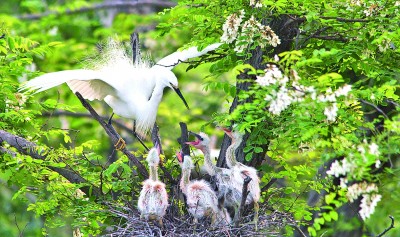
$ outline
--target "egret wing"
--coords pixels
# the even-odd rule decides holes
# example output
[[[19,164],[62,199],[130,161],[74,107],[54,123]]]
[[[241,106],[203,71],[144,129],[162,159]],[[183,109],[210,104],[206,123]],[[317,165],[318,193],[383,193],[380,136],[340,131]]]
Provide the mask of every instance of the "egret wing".
[[[208,46],[204,49],[202,51],[198,51],[197,47],[192,47],[185,50],[175,52],[163,58],[159,61],[153,66],[159,66],[170,69],[171,70],[177,65],[182,62],[187,60],[188,59],[201,56],[205,54],[210,51],[217,49],[221,44],[222,43],[215,43],[213,44]]]
[[[23,90],[28,90],[35,91],[35,94],[60,85],[66,82],[70,88],[74,93],[78,92],[82,94],[83,98],[91,100],[96,99],[103,100],[105,96],[110,95],[117,97],[116,89],[112,86],[112,82],[109,81],[109,79],[103,77],[100,73],[96,71],[83,69],[77,70],[70,70],[48,73],[35,78],[25,83],[20,87],[20,91]]]

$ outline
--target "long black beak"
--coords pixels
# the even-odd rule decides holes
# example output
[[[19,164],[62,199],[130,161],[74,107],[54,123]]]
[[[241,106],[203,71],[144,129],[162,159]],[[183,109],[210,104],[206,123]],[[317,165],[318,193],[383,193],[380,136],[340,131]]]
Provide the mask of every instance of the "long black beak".
[[[174,90],[178,95],[184,103],[187,109],[190,110],[190,109],[187,103],[180,90],[178,90],[180,89],[176,87],[172,87]]]

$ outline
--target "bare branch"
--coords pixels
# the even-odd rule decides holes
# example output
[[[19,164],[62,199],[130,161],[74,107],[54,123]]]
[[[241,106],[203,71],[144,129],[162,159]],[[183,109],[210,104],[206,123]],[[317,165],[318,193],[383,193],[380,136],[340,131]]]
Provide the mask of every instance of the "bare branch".
[[[37,153],[36,149],[37,145],[21,137],[14,135],[3,130],[0,130],[0,143],[7,142],[11,146],[17,149],[21,154],[28,155],[35,159],[45,160],[46,155],[42,155]],[[48,166],[48,168],[58,173],[72,183],[79,184],[88,184],[88,185],[80,188],[86,195],[99,197],[100,193],[97,187],[91,186],[89,185],[87,180],[70,170],[52,166]],[[9,153],[7,149],[3,148],[4,149],[0,149],[0,153],[5,153],[5,152]]]
[[[391,220],[391,225],[387,228],[380,234],[379,234],[375,237],[381,237],[385,235],[383,234],[385,234],[390,230],[393,228],[394,228],[394,217],[390,215],[389,217]]]
[[[52,113],[47,112],[43,112],[41,116],[47,117],[47,116],[51,117],[58,116],[64,116],[80,118],[80,117],[85,118],[94,118],[90,115],[92,114],[84,113],[77,113],[65,111],[56,110],[58,111],[50,112]],[[114,120],[113,118],[113,124],[114,124],[121,129],[129,133],[130,134],[132,134],[132,129],[127,126],[122,122],[118,120]],[[106,120],[109,118],[102,116],[100,116],[102,120]]]
[[[117,133],[112,125],[105,122],[97,113],[91,106],[81,95],[78,91],[75,94],[81,102],[84,107],[88,110],[93,117],[93,118],[97,120],[104,129],[114,144],[118,144],[121,137],[118,133]],[[146,179],[148,178],[148,174],[147,170],[143,164],[125,147],[121,148],[123,149],[120,149],[130,160],[136,166],[138,170],[144,177]]]
[[[268,190],[277,180],[277,178],[272,178],[261,190],[261,192],[264,192]]]
[[[185,123],[181,122],[179,123],[180,125],[181,131],[181,135],[177,140],[180,144],[184,155],[185,154],[190,154],[190,149],[188,144],[185,143],[187,142],[189,137],[188,136],[188,132],[187,125]]]
[[[122,8],[124,9],[129,8],[135,8],[145,6],[161,7],[164,8],[175,7],[176,3],[171,1],[155,0],[137,0],[129,2],[125,1],[118,1],[106,2],[90,5],[92,6],[83,7],[76,9],[68,9],[62,12],[58,11],[48,11],[43,13],[35,14],[29,14],[18,16],[16,16],[20,19],[25,20],[34,20],[51,15],[56,15],[56,16],[65,14],[68,15],[81,13],[91,11],[103,9]]]
[[[322,19],[331,19],[341,22],[369,22],[372,20],[362,19],[348,19],[340,17],[329,17],[321,16]]]
[[[383,110],[382,110],[376,105],[365,100],[361,99],[359,99],[360,102],[371,106],[376,110],[382,114],[386,119],[390,119],[389,118]]]

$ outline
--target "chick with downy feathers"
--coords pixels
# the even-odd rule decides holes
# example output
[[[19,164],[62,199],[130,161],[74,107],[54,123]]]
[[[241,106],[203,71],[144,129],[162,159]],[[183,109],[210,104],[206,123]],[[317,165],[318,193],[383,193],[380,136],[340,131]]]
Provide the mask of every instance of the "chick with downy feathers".
[[[141,214],[141,218],[147,220],[156,220],[162,226],[162,219],[166,212],[168,205],[168,196],[166,191],[165,184],[158,180],[158,165],[160,160],[159,155],[159,148],[154,146],[149,152],[146,160],[149,166],[150,175],[149,179],[145,180],[138,200],[138,208]]]
[[[217,197],[215,193],[212,189],[209,183],[204,180],[195,180],[191,181],[190,178],[191,169],[193,168],[193,162],[191,157],[187,155],[183,155],[181,152],[177,152],[177,157],[182,169],[182,175],[180,183],[180,187],[186,198],[189,213],[194,217],[194,221],[197,223],[200,218],[207,217],[211,217],[211,224],[214,226],[227,226],[231,221],[226,209],[218,207],[218,201]]]

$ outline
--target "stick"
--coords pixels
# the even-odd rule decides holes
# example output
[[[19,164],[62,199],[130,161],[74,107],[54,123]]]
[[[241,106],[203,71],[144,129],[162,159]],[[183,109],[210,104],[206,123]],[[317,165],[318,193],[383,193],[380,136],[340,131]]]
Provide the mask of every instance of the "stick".
[[[252,179],[248,176],[245,177],[242,190],[242,197],[240,206],[237,219],[235,225],[237,227],[239,227],[240,218],[244,211],[244,208],[248,194],[248,185],[249,183]]]
[[[82,96],[79,92],[76,92],[75,94],[81,102],[84,107],[88,110],[93,117],[93,118],[97,120],[104,129],[114,144],[117,144],[121,136],[117,133],[112,125],[105,122],[97,113],[91,106]],[[130,159],[130,160],[137,168],[140,174],[146,179],[149,177],[147,170],[143,164],[129,151],[128,151],[126,147],[125,147],[120,150]]]
[[[181,122],[178,124],[180,124],[181,132],[181,136],[176,140],[180,143],[183,153],[183,154],[187,155],[190,154],[190,148],[188,144],[185,143],[188,141],[189,135],[188,137],[188,132],[187,125],[185,123]]]
[[[391,220],[391,225],[387,228],[380,234],[379,234],[375,237],[380,237],[384,236],[385,232],[386,233],[393,228],[394,228],[394,217],[390,215],[389,217]]]

